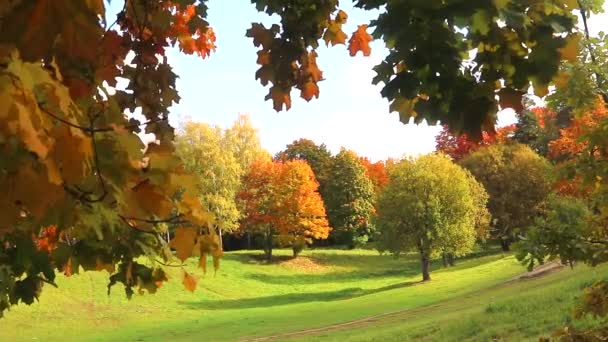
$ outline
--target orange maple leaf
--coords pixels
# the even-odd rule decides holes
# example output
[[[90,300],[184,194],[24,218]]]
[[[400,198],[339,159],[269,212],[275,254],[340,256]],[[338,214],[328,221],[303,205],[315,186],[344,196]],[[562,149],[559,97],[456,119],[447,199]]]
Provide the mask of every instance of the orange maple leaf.
[[[358,29],[354,32],[349,41],[348,49],[351,56],[355,56],[358,51],[362,51],[364,56],[369,56],[371,53],[371,48],[368,44],[374,39],[367,31],[368,25],[364,24],[365,25],[358,25]]]

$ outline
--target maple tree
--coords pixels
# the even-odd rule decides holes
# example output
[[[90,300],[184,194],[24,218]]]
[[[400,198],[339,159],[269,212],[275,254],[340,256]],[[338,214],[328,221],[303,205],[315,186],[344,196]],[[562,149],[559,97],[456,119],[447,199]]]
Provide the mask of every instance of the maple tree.
[[[475,226],[488,218],[486,207],[487,196],[482,194],[483,189],[467,171],[450,160],[447,156],[439,154],[430,154],[414,159],[404,159],[390,169],[390,181],[380,195],[378,203],[378,226],[379,236],[378,247],[380,251],[388,251],[396,255],[410,251],[418,252],[421,259],[422,281],[430,281],[430,259],[442,253],[448,253],[458,256],[470,252],[475,242],[476,236]]]
[[[284,161],[293,160],[305,160],[311,167],[319,184],[319,192],[324,199],[325,199],[327,195],[326,188],[330,174],[330,169],[332,161],[332,154],[327,148],[325,144],[316,145],[312,140],[302,138],[291,143],[286,146],[285,150],[278,152],[275,157],[276,160]]]
[[[283,246],[291,246],[295,257],[307,243],[312,243],[313,239],[327,239],[330,230],[321,197],[317,191],[318,185],[313,172],[309,165],[304,160],[296,160],[283,162],[263,159],[254,162],[244,177],[243,189],[238,196],[239,200],[243,202],[244,211],[240,229],[260,234],[263,238],[264,250],[267,260],[271,259],[273,246],[277,244]]]
[[[302,248],[316,240],[327,239],[331,230],[328,223],[323,202],[318,190],[319,185],[311,168],[305,160],[295,160],[282,163],[282,170],[280,182],[281,207],[279,212],[282,217],[278,229],[277,241],[280,246],[292,246],[294,256],[298,255]]]
[[[167,279],[163,266],[173,258],[169,244],[161,237],[165,226],[178,226],[181,231],[204,231],[213,218],[199,203],[195,193],[196,179],[186,173],[173,145],[173,130],[167,120],[170,106],[179,100],[175,86],[175,75],[164,57],[166,49],[174,45],[186,53],[196,53],[205,58],[214,48],[214,33],[203,19],[205,4],[192,1],[127,1],[114,22],[106,23],[104,1],[56,1],[39,0],[1,2],[0,12],[0,147],[3,156],[0,168],[0,185],[7,190],[0,200],[0,313],[17,302],[31,303],[38,297],[44,283],[54,284],[56,269],[68,275],[80,270],[109,270],[111,285],[123,282],[127,296],[131,297],[135,290],[153,292]],[[170,243],[182,259],[193,252],[195,246],[180,242],[180,234]],[[154,134],[156,140],[145,145],[137,135],[141,131]],[[41,246],[42,239],[49,239],[49,226],[53,226],[57,240],[51,245]],[[199,244],[204,251],[219,256],[215,244]],[[124,89],[115,88],[118,77],[128,81]],[[142,265],[137,259],[146,255],[151,263]],[[131,116],[136,110],[144,120]]]

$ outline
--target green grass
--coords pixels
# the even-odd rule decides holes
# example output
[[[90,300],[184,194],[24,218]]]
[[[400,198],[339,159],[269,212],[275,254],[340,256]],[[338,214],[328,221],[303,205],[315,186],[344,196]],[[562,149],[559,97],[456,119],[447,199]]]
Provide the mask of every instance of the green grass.
[[[493,255],[460,261],[455,268],[440,269],[438,262],[433,265],[432,282],[420,284],[419,265],[415,255],[396,260],[367,250],[344,251],[319,249],[304,252],[303,256],[310,257],[323,267],[311,269],[296,267],[290,262],[267,264],[258,261],[246,252],[227,253],[217,274],[208,274],[201,279],[198,290],[194,294],[184,291],[180,283],[178,268],[174,270],[174,278],[155,295],[135,296],[129,303],[120,287],[116,286],[110,296],[106,295],[107,273],[85,273],[68,278],[58,279],[59,290],[46,286],[38,304],[13,308],[0,323],[0,341],[112,340],[129,341],[186,341],[193,340],[216,341],[250,338],[324,326],[403,309],[429,310],[428,305],[452,305],[445,310],[418,315],[408,323],[394,321],[356,331],[361,340],[368,340],[376,336],[402,340],[406,337],[426,336],[430,331],[440,339],[454,331],[462,335],[472,334],[485,337],[493,334],[492,317],[505,320],[503,327],[508,327],[507,321],[524,309],[516,304],[521,301],[508,302],[511,296],[524,296],[538,292],[540,306],[531,307],[534,320],[548,320],[546,327],[552,327],[550,323],[562,322],[577,290],[565,296],[558,311],[542,286],[556,286],[551,277],[570,273],[573,280],[556,284],[560,286],[578,286],[577,281],[585,282],[608,274],[608,268],[603,267],[592,273],[583,268],[516,285],[488,289],[525,271],[511,256]],[[356,335],[340,331],[325,335],[328,340],[342,340]],[[530,298],[522,302],[529,306],[537,301]],[[286,257],[291,251],[280,250],[276,253]],[[190,260],[189,270],[195,270],[195,260]],[[466,327],[459,323],[471,321]],[[407,325],[408,336],[402,331]]]

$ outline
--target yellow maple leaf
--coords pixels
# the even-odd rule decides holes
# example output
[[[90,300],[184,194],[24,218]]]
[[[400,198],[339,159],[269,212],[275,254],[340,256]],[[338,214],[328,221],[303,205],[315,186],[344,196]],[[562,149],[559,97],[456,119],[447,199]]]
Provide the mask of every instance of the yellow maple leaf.
[[[176,257],[180,259],[182,262],[189,258],[192,254],[196,242],[197,234],[196,230],[192,228],[187,228],[181,227],[176,229],[174,238],[169,243],[170,247],[174,248],[176,252]]]
[[[580,35],[578,34],[573,34],[565,39],[565,45],[559,49],[562,59],[573,62],[577,60],[579,47]]]
[[[183,273],[183,277],[182,282],[185,288],[191,292],[195,292],[197,285],[197,280],[193,275],[189,273],[184,270]]]

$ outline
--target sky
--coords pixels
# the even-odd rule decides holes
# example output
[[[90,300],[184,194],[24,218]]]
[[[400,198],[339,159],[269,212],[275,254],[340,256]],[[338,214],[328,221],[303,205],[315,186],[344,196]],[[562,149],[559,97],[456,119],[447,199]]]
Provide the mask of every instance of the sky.
[[[257,49],[245,34],[252,22],[262,22],[267,26],[278,21],[278,16],[271,17],[256,10],[249,0],[209,0],[208,20],[217,35],[216,50],[208,59],[181,54],[176,48],[169,51],[168,58],[179,78],[176,85],[182,101],[170,108],[170,121],[175,128],[182,120],[189,119],[228,128],[237,118],[239,114],[248,114],[254,126],[258,129],[262,146],[273,154],[283,149],[288,144],[300,138],[307,138],[319,144],[324,143],[334,154],[344,147],[353,150],[359,155],[368,157],[374,161],[432,152],[435,147],[435,136],[441,127],[425,125],[403,124],[399,121],[397,113],[388,113],[389,102],[380,95],[381,85],[375,86],[371,82],[376,73],[371,69],[382,60],[388,52],[381,41],[372,42],[372,55],[366,58],[360,54],[350,58],[345,45],[326,48],[324,44],[317,50],[319,56],[317,62],[325,79],[319,83],[320,97],[307,103],[299,97],[299,90],[292,91],[292,107],[289,111],[275,112],[270,101],[263,101],[268,89],[255,80]],[[352,8],[352,2],[342,0],[339,7],[348,13],[349,19],[342,29],[348,34],[352,33],[359,24],[367,23],[379,14]],[[499,115],[499,126],[514,122],[513,113]],[[608,30],[608,26],[597,19],[590,23],[593,31]],[[122,5],[114,0],[108,13],[116,13]]]

